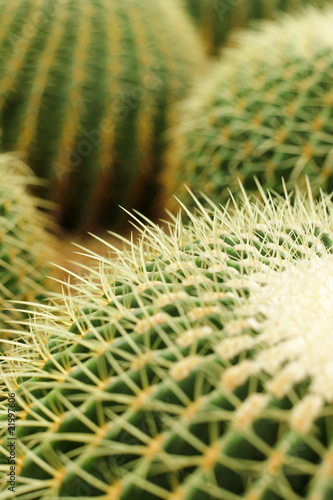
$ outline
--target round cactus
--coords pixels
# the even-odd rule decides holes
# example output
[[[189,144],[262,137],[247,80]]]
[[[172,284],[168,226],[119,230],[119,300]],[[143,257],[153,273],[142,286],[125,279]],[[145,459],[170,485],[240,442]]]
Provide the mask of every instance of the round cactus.
[[[17,150],[37,175],[50,181],[49,196],[60,205],[60,222],[69,227],[86,226],[102,222],[111,226],[122,213],[118,205],[145,210],[158,192],[157,173],[162,168],[161,155],[164,143],[160,133],[168,126],[170,109],[175,101],[184,96],[203,58],[195,30],[176,0],[80,0],[44,1],[22,0],[10,2],[0,0],[0,127],[1,131],[0,148],[5,151]]]
[[[164,178],[167,196],[177,193],[181,198],[184,191],[183,182],[192,189],[201,189],[217,202],[224,202],[230,191],[237,193],[239,177],[247,190],[257,189],[252,176],[257,176],[263,186],[282,192],[282,177],[286,182],[288,189],[292,189],[296,182],[305,184],[305,176],[309,177],[315,195],[320,187],[331,193],[333,186],[333,146],[331,133],[333,124],[333,59],[332,55],[333,39],[331,27],[333,20],[333,6],[328,6],[323,12],[310,8],[297,18],[287,16],[283,22],[265,24],[259,33],[244,32],[239,38],[241,46],[229,50],[222,61],[215,66],[206,86],[202,86],[183,104],[178,125],[171,134],[168,155],[169,168]],[[192,203],[190,197],[185,194],[183,200],[187,203]]]
[[[208,54],[215,55],[218,53],[219,49],[228,39],[232,29],[244,27],[254,20],[263,18],[274,19],[278,11],[295,11],[308,4],[322,6],[330,0],[184,0],[186,7],[198,26],[205,44]]]
[[[99,270],[81,281],[81,294],[62,296],[57,317],[48,309],[36,314],[31,343],[27,340],[26,355],[15,379],[14,370],[6,369],[1,378],[10,395],[16,392],[16,485],[14,493],[4,481],[0,499],[107,498],[114,500],[192,500],[245,499],[250,500],[331,499],[333,494],[332,289],[333,203],[324,197],[316,204],[298,196],[293,205],[289,197],[278,199],[264,196],[264,202],[253,205],[248,199],[228,213],[215,207],[213,214],[204,209],[185,226],[176,218],[167,231],[145,221],[140,242],[119,252],[119,261],[100,259]],[[7,422],[2,421],[1,472],[8,475],[10,457],[7,445]]]
[[[0,331],[0,345],[4,347],[4,329],[14,327],[15,321],[22,321],[22,314],[18,311],[23,307],[19,305],[15,311],[14,304],[7,301],[38,301],[45,297],[46,289],[50,287],[47,281],[47,274],[49,269],[48,260],[51,256],[52,240],[51,236],[47,234],[46,229],[51,227],[50,221],[39,209],[41,203],[27,192],[27,184],[36,185],[36,179],[24,164],[13,157],[8,155],[0,155]]]

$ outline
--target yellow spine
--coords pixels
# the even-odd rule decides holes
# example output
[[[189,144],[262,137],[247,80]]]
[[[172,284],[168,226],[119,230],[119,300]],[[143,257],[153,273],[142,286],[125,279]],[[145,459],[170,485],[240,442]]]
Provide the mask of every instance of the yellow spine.
[[[116,117],[114,110],[114,104],[121,92],[120,75],[122,67],[121,60],[121,40],[120,17],[118,13],[118,9],[115,2],[111,2],[108,0],[104,0],[103,5],[108,13],[108,18],[115,18],[112,29],[107,29],[108,63],[108,72],[111,76],[108,81],[107,94],[110,98],[109,104],[105,106],[105,113],[101,123],[101,144],[99,156],[99,161],[102,171],[107,172],[109,176],[113,169],[111,166],[113,162],[114,152],[115,129]]]
[[[87,61],[91,38],[91,33],[93,30],[91,23],[94,12],[93,6],[91,2],[82,4],[82,10],[78,16],[80,23],[77,44],[73,58],[75,62],[71,73],[72,86],[68,95],[68,105],[63,124],[62,132],[59,141],[58,155],[54,161],[54,165],[67,166],[68,161],[67,157],[73,149],[77,132],[80,125],[80,115],[84,108],[84,104],[82,101],[82,88],[86,75],[85,66]],[[61,172],[61,178],[59,194],[68,180],[70,172],[70,165],[69,168]]]
[[[128,10],[129,20],[136,45],[137,55],[141,70],[140,79],[138,83],[140,93],[138,99],[137,106],[139,106],[137,122],[138,136],[138,150],[143,153],[138,163],[138,174],[147,175],[150,171],[152,166],[150,150],[151,151],[153,131],[153,122],[156,109],[151,101],[151,93],[146,91],[145,84],[145,78],[150,76],[147,69],[154,70],[153,66],[155,61],[151,50],[144,50],[149,44],[147,37],[147,31],[145,25],[145,20],[142,7],[137,4],[133,4],[133,8]]]
[[[24,59],[27,52],[31,45],[31,41],[30,36],[25,36],[22,34],[22,39],[18,46],[16,46],[11,56],[7,61],[7,69],[0,80],[0,87],[1,91],[0,100],[0,110],[4,103],[6,94],[14,85],[16,77],[23,64]],[[39,20],[41,16],[41,11],[36,9],[37,5],[40,3],[39,0],[32,0],[32,7],[30,11],[29,15],[26,21],[26,26],[38,26]]]
[[[39,70],[35,77],[29,97],[25,114],[22,118],[18,135],[17,144],[17,149],[23,153],[24,157],[28,155],[28,150],[35,134],[38,121],[38,115],[41,105],[44,91],[47,85],[50,71],[54,64],[56,53],[62,41],[62,37],[65,33],[65,23],[70,14],[70,10],[67,10],[66,6],[63,2],[57,13],[57,17],[54,21],[45,46],[44,51],[40,59]]]

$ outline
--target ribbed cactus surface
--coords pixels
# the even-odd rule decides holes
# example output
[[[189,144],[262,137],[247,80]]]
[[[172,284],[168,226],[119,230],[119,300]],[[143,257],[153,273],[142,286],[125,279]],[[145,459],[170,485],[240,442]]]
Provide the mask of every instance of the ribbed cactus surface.
[[[168,125],[170,108],[175,101],[184,96],[202,60],[201,48],[194,29],[176,0],[64,0],[60,1],[48,0],[0,0],[0,126],[2,130],[0,148],[5,151],[17,150],[38,175],[50,181],[50,195],[60,206],[60,220],[67,226],[89,225],[101,221],[111,226],[121,212],[117,204],[130,208],[148,205],[157,194],[156,173],[162,168],[161,155],[163,144],[161,134]]]
[[[170,147],[168,153],[169,169],[163,180],[169,197],[177,192],[180,197],[183,183],[192,189],[201,189],[218,203],[226,199],[230,191],[237,192],[239,177],[247,190],[257,189],[252,176],[256,175],[265,187],[282,192],[282,176],[291,190],[297,181],[304,184],[305,175],[309,177],[314,194],[321,187],[329,192],[333,189],[332,129],[333,125],[333,39],[331,27],[333,22],[333,7],[329,6],[321,12],[309,7],[302,15],[286,18],[280,23],[269,23],[256,33],[246,32],[239,36],[239,46],[229,51],[215,67],[205,85],[201,85],[185,103],[179,113],[179,121],[170,135]],[[191,203],[191,198],[185,195],[186,203]]]
[[[2,345],[3,329],[15,326],[11,322],[22,320],[22,314],[14,310],[14,304],[9,302],[10,300],[21,301],[37,301],[47,294],[46,290],[50,288],[47,278],[49,269],[48,262],[52,254],[52,239],[46,232],[46,228],[50,228],[50,222],[38,209],[40,203],[27,192],[27,184],[36,185],[36,180],[30,170],[21,162],[12,156],[0,155],[0,162],[0,345]],[[23,307],[19,305],[18,309]]]
[[[218,53],[219,49],[228,39],[233,29],[238,28],[242,28],[250,24],[253,20],[266,19],[274,19],[278,13],[289,11],[296,11],[307,5],[323,6],[331,0],[183,0],[186,7],[198,26],[204,41],[208,53],[213,55]]]
[[[24,368],[4,366],[2,379],[10,394],[16,392],[16,488],[13,494],[4,483],[0,499],[102,498],[116,500],[225,500],[329,500],[333,494],[333,446],[332,335],[333,205],[327,198],[316,204],[298,197],[293,205],[289,199],[268,199],[253,206],[248,199],[228,214],[216,208],[213,214],[203,209],[186,227],[176,218],[167,231],[145,222],[141,241],[119,252],[119,261],[100,259],[99,269],[75,287],[78,294],[59,298],[66,306],[45,309],[36,315],[32,335],[34,347],[28,342]],[[3,478],[8,469],[7,429],[3,429],[1,449]]]

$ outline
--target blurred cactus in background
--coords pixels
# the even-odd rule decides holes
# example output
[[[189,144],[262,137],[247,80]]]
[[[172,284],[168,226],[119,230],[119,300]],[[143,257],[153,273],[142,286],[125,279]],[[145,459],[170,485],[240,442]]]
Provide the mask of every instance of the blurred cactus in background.
[[[4,365],[2,381],[9,393],[16,392],[17,484],[14,494],[8,492],[4,481],[0,500],[74,499],[145,500],[330,500],[333,496],[333,410],[332,369],[333,213],[332,201],[325,197],[319,204],[298,196],[294,205],[290,199],[267,198],[254,206],[247,197],[232,215],[214,206],[214,213],[203,209],[186,227],[177,218],[167,232],[148,222],[142,227],[142,241],[119,252],[118,262],[101,258],[98,272],[78,282],[79,295],[60,295],[58,307],[43,309],[36,313],[30,342],[26,338],[26,353],[14,369],[10,360]],[[1,425],[0,469],[3,478],[9,454],[5,437],[8,428]],[[7,415],[7,405],[3,405],[2,425]]]
[[[215,65],[210,76],[181,107],[177,126],[170,133],[170,147],[168,153],[169,168],[164,178],[168,200],[175,193],[190,205],[191,199],[182,187],[183,183],[192,189],[201,189],[217,203],[222,203],[228,196],[228,190],[237,193],[239,177],[247,190],[256,190],[255,175],[265,187],[282,192],[282,176],[289,190],[299,181],[305,185],[305,175],[309,177],[313,194],[318,194],[320,188],[331,192],[333,187],[333,6],[327,6],[325,10],[308,9],[303,14],[287,17],[281,22],[266,22],[258,32],[244,31],[238,37],[239,46],[226,52],[224,58]]]
[[[17,328],[17,322],[22,321],[23,315],[17,310],[25,306],[12,304],[8,300],[37,302],[46,297],[47,291],[51,289],[51,284],[47,278],[49,270],[49,262],[53,254],[53,240],[46,230],[52,227],[48,218],[39,210],[41,202],[30,195],[27,191],[27,186],[36,185],[37,181],[31,171],[20,161],[16,158],[8,155],[0,155],[0,347],[4,347],[4,339],[7,335],[2,332],[6,328]]]
[[[201,46],[194,28],[176,0],[13,0],[0,0],[0,148],[4,151],[17,150],[37,175],[50,181],[51,198],[59,204],[60,220],[66,227],[87,226],[101,221],[107,225],[114,223],[122,212],[117,205],[147,209],[157,193],[157,173],[162,168],[161,155],[164,146],[161,134],[168,125],[170,108],[175,101],[185,96],[194,75],[203,61]]]
[[[232,30],[236,28],[242,28],[250,24],[252,21],[265,18],[270,19],[275,19],[278,12],[291,11],[295,12],[306,5],[321,6],[326,4],[329,0],[183,0],[185,6],[197,24],[205,44],[208,54],[213,55],[217,55],[221,46],[227,41]]]

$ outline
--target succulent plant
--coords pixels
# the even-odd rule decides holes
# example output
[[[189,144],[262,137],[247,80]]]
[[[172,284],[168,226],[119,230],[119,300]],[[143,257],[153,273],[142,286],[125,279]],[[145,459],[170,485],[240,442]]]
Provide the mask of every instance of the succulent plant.
[[[183,105],[178,114],[179,119],[170,135],[168,154],[168,168],[163,179],[167,198],[176,193],[189,207],[192,199],[184,193],[183,182],[192,190],[201,189],[218,203],[225,201],[230,191],[237,193],[240,179],[247,190],[257,190],[253,177],[257,177],[263,186],[282,192],[284,188],[280,179],[284,178],[289,191],[298,182],[305,186],[305,176],[309,177],[314,195],[318,194],[320,186],[329,193],[333,190],[333,145],[332,138],[333,116],[333,59],[332,55],[333,39],[331,27],[333,20],[333,6],[327,6],[325,10],[320,11],[310,7],[299,17],[287,17],[279,23],[267,22],[258,33],[245,32],[239,36],[239,46],[230,50],[214,68],[206,85],[201,85]]]
[[[52,1],[19,0],[14,2],[0,1],[0,126],[2,130],[0,148],[4,151],[17,150],[37,175],[50,181],[50,187],[47,194],[60,206],[60,221],[67,227],[95,225],[101,221],[110,226],[123,213],[118,207],[118,203],[128,208],[148,206],[157,193],[157,173],[162,168],[161,155],[163,144],[161,133],[168,125],[172,104],[185,95],[195,74],[203,61],[202,49],[196,31],[176,0],[64,0]]]
[[[323,6],[331,0],[183,0],[186,7],[198,26],[204,41],[208,54],[214,55],[218,54],[220,48],[229,38],[230,34],[234,28],[242,28],[248,25],[254,20],[265,19],[274,19],[279,11],[296,11],[309,4],[316,6]]]
[[[15,311],[14,304],[7,301],[24,301],[37,302],[46,296],[46,289],[51,289],[47,276],[49,269],[48,260],[52,254],[52,238],[45,230],[51,228],[51,223],[47,216],[39,210],[41,203],[27,192],[27,184],[36,185],[37,181],[30,170],[23,163],[13,156],[5,155],[0,155],[0,346],[4,347],[4,341],[2,337],[7,337],[3,330],[10,327],[14,328],[15,322],[22,321],[22,314],[18,311],[22,306],[18,305]]]
[[[250,500],[331,499],[333,494],[332,288],[333,203],[327,196],[317,203],[297,195],[295,201],[266,195],[262,192],[264,201],[252,204],[248,198],[228,211],[212,206],[212,211],[202,208],[200,215],[189,214],[191,221],[185,226],[177,216],[165,230],[145,220],[136,219],[138,227],[142,224],[142,239],[118,252],[118,261],[99,258],[90,278],[84,277],[75,287],[76,293],[60,296],[61,304],[36,311],[31,343],[27,338],[26,354],[21,357],[21,366],[5,366],[1,379],[9,394],[16,393],[16,428],[10,436],[2,419],[1,472],[10,482],[8,442],[16,434],[16,485],[13,491],[4,480],[0,499],[108,498],[114,500],[219,500]],[[7,406],[1,405],[7,419]]]

